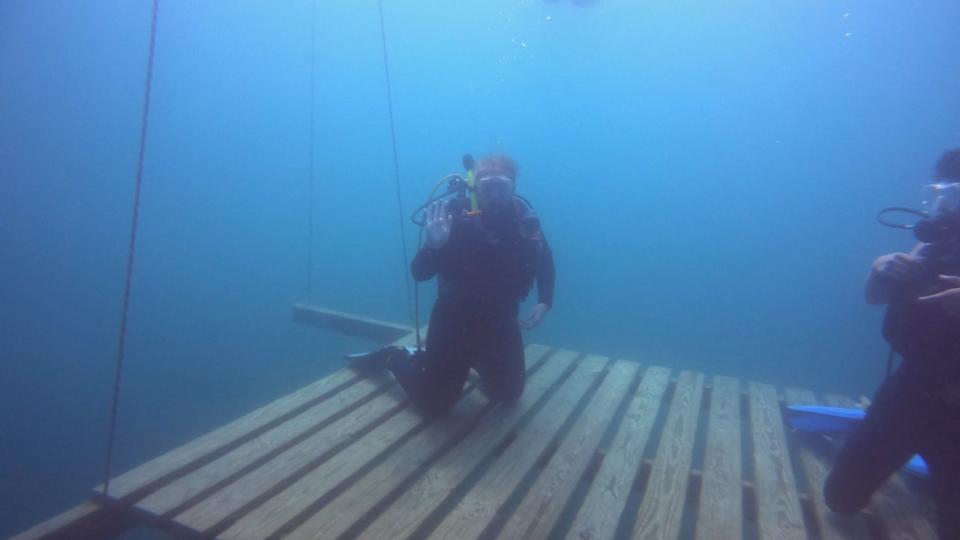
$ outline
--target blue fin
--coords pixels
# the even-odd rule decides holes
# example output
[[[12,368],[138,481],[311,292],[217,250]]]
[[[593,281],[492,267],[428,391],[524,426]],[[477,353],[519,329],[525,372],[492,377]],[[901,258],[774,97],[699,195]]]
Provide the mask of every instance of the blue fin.
[[[791,427],[800,431],[829,434],[848,434],[853,432],[865,416],[865,411],[861,409],[823,406],[806,405],[804,406],[787,406],[787,422]]]
[[[802,432],[818,433],[829,435],[847,435],[853,432],[865,417],[867,411],[857,408],[850,408],[808,405],[801,406],[797,405],[786,407],[786,418],[789,426]],[[908,472],[920,476],[929,476],[929,468],[921,456],[915,454],[904,467]]]

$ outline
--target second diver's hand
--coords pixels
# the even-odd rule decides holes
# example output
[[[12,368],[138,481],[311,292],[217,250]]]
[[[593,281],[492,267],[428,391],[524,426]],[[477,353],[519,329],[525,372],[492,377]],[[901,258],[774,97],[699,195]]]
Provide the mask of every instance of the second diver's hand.
[[[872,264],[866,287],[866,302],[875,305],[887,304],[895,297],[906,288],[918,282],[922,277],[924,268],[924,258],[915,255],[904,253],[891,253],[877,258]]]
[[[939,275],[939,280],[947,288],[937,293],[924,296],[917,298],[917,302],[924,304],[940,305],[948,315],[955,317],[960,316],[960,276]]]
[[[427,211],[425,226],[426,237],[425,242],[425,247],[435,250],[440,248],[446,244],[449,239],[453,220],[452,215],[448,213],[447,201],[437,201],[430,206]]]
[[[520,325],[523,330],[531,330],[541,324],[545,316],[550,309],[550,305],[543,303],[538,303],[532,310],[530,314],[527,318],[520,320]]]

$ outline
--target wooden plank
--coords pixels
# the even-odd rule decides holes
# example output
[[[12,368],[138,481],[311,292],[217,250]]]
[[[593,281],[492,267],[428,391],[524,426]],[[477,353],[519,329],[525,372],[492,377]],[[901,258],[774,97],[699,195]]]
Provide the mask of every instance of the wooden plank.
[[[417,420],[417,428],[425,421],[418,412],[406,408],[397,417],[386,422],[354,444],[346,451],[340,453],[241,518],[227,530],[219,534],[217,538],[232,539],[258,539],[270,537],[303,512],[307,512],[326,498],[352,475],[374,460],[409,432],[404,426],[411,420]],[[424,454],[441,446],[465,426],[474,422],[487,411],[485,407],[487,400],[475,390],[466,394],[449,415],[435,421],[416,436],[433,447],[424,449]],[[540,362],[548,351],[543,346],[531,346],[526,349],[527,366]]]
[[[297,416],[269,430],[191,473],[172,482],[136,503],[136,508],[152,516],[167,516],[195,497],[201,496],[259,460],[266,457],[277,448],[306,434],[322,423],[333,418],[343,410],[351,407],[383,389],[389,382],[385,379],[364,379]],[[384,411],[396,401],[392,396],[389,401],[379,403]],[[372,404],[368,403],[358,408],[363,412],[369,409]]]
[[[862,515],[847,516],[831,512],[826,505],[823,493],[823,485],[832,465],[832,457],[836,457],[834,451],[826,455],[822,452],[817,452],[801,440],[796,446],[795,450],[811,490],[810,497],[813,506],[814,516],[818,524],[822,538],[826,540],[859,539],[870,539],[871,535]],[[790,405],[820,405],[812,391],[790,388],[784,390],[785,404]],[[826,443],[825,447],[833,446]]]
[[[696,531],[697,539],[714,539],[718,540],[742,538],[742,478],[741,463],[740,384],[736,378],[718,376],[713,378],[710,402],[708,427]]]
[[[753,452],[755,496],[757,503],[757,524],[760,538],[773,540],[806,539],[807,535],[783,428],[784,424],[776,391],[771,385],[752,382],[748,385]]]
[[[384,518],[388,513],[392,515],[393,525],[412,532],[481,460],[483,456],[498,446],[524,416],[573,366],[570,362],[578,355],[568,351],[556,352],[531,378],[519,402],[511,407],[498,406],[482,418],[478,425],[462,440],[457,439],[464,427],[449,423],[437,423],[437,429],[429,429],[412,439],[334,500],[301,524],[284,538],[338,538],[352,526],[364,519],[373,519],[375,509],[380,518],[378,527],[392,524]],[[387,500],[400,487],[405,488],[396,500]],[[446,444],[452,440],[458,442],[447,451]],[[368,530],[363,532],[364,537],[377,537]],[[437,448],[442,448],[446,451],[440,455]]]
[[[384,344],[396,341],[414,332],[412,327],[360,316],[303,303],[296,303],[293,308],[293,316],[295,321],[352,336],[370,340],[379,343]]]
[[[609,360],[598,356],[590,356],[581,360],[578,370],[551,399],[543,411],[521,430],[505,451],[500,454],[479,480],[431,534],[431,538],[477,538],[529,472],[536,467],[551,443],[562,435],[559,431],[591,386],[604,373]],[[573,483],[576,479],[567,479]],[[615,409],[615,402],[610,409]]]
[[[685,503],[694,442],[703,392],[704,374],[682,371],[679,376],[645,492],[633,530],[632,538],[647,539],[673,539],[679,535],[682,513]]]
[[[881,522],[886,530],[889,540],[937,539],[934,509],[930,499],[910,488],[900,474],[893,474],[886,483],[872,498],[868,508]],[[855,407],[856,403],[849,398],[827,394],[824,401],[831,406]]]
[[[137,499],[154,489],[185,473],[212,458],[227,452],[234,447],[296,414],[334,396],[340,391],[357,381],[357,375],[350,370],[339,370],[327,377],[273,402],[226,425],[196,439],[177,449],[163,455],[111,480],[109,495],[111,499],[127,502]],[[103,486],[94,489],[94,496],[102,496]]]
[[[639,367],[637,363],[620,361],[613,365],[602,384],[528,493],[515,510],[499,535],[503,538],[546,538],[558,520],[563,509],[585,471],[595,457],[602,438],[635,379]]]
[[[48,540],[68,538],[109,538],[117,536],[130,527],[131,523],[120,515],[92,501],[88,501],[34,526],[10,538],[10,540]]]
[[[540,454],[547,443],[574,408],[578,399],[601,374],[606,360],[593,357],[576,363],[576,369],[542,408],[517,432],[477,434],[489,438],[493,445],[471,444],[460,445],[442,465],[434,468],[442,483],[453,490],[459,487],[470,487],[467,496],[447,516],[431,536],[457,538],[468,538],[476,535],[466,531],[480,531],[485,521],[492,517],[496,509],[496,502],[509,494]],[[405,505],[394,505],[381,515],[363,534],[372,538],[391,538],[409,535],[423,522],[407,520],[408,511]],[[438,478],[429,472],[421,481],[413,485],[401,502],[420,499],[419,494],[435,491]],[[463,463],[481,464],[497,451],[501,453],[474,486],[461,486],[463,482],[476,467],[464,468]],[[457,470],[450,470],[455,463]]]
[[[340,453],[244,516],[223,533],[216,535],[222,539],[242,539],[257,540],[271,536],[303,512],[307,511],[319,501],[324,501],[370,461],[375,460],[394,444],[427,421],[416,411],[408,408],[358,441],[346,451]],[[448,415],[429,424],[428,433],[417,434],[437,445],[444,443],[444,438],[437,436],[440,430],[451,436],[465,424],[474,422],[487,411],[485,407],[487,402],[480,392],[473,391],[467,393]],[[417,424],[410,429],[412,423]]]
[[[274,457],[271,460],[176,516],[175,522],[190,530],[199,531],[206,535],[223,528],[223,524],[249,506],[262,501],[277,491],[276,486],[290,483],[299,475],[331,457],[331,453],[344,451],[343,445],[386,416],[387,422],[395,423],[400,430],[413,429],[420,420],[414,414],[398,419],[394,413],[407,405],[401,391],[396,386],[393,392],[382,394],[354,410],[318,432]],[[268,449],[274,445],[272,440],[268,439],[258,443]],[[278,436],[276,440],[279,444],[286,437]],[[240,464],[246,461],[242,458],[237,460]]]
[[[638,389],[632,397],[624,418],[620,425],[596,475],[585,499],[568,533],[567,538],[581,540],[612,538],[640,466],[643,454],[669,382],[670,369],[658,367],[651,367],[646,369]]]
[[[824,394],[823,404],[829,406],[853,408],[858,406],[851,398],[834,394]]]

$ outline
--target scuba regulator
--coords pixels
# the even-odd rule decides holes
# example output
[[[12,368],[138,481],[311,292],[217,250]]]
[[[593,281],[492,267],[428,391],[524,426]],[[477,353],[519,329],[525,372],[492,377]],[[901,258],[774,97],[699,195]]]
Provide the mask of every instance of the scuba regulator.
[[[424,226],[426,221],[425,212],[432,204],[446,198],[470,198],[470,214],[479,214],[475,190],[475,168],[476,162],[471,154],[465,154],[461,160],[465,170],[465,174],[454,173],[444,176],[434,185],[425,202],[416,209],[411,216],[411,221],[418,226]],[[446,183],[446,190],[442,195],[437,195],[438,190]]]
[[[435,202],[445,199],[465,199],[469,202],[463,205],[469,208],[464,215],[474,217],[482,213],[477,200],[477,181],[475,173],[476,162],[472,155],[468,153],[462,157],[462,163],[465,170],[464,174],[452,173],[443,177],[434,185],[425,202],[415,209],[411,216],[411,221],[422,228],[426,225],[426,210]],[[528,239],[541,239],[540,223],[532,204],[527,198],[512,192],[513,202],[521,236]],[[447,188],[443,194],[436,194],[445,183]]]
[[[937,245],[951,244],[960,242],[960,182],[941,182],[926,186],[923,201],[924,210],[920,210],[904,207],[891,207],[882,209],[876,216],[877,221],[881,224],[889,227],[912,230],[917,240],[923,243]],[[920,218],[912,224],[890,219],[892,214],[905,214]]]

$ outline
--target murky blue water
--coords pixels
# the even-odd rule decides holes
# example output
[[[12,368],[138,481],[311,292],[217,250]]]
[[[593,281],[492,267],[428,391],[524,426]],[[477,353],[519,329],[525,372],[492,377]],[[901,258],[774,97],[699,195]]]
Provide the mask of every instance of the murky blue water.
[[[293,324],[289,307],[304,299],[336,309],[408,324],[400,220],[411,252],[417,233],[406,217],[441,175],[458,170],[462,153],[507,152],[520,163],[519,191],[534,202],[556,255],[558,275],[555,309],[530,341],[675,367],[847,394],[870,393],[883,376],[886,350],[878,329],[882,312],[862,302],[862,281],[874,256],[911,247],[910,234],[881,228],[872,219],[878,208],[914,204],[939,152],[960,145],[960,5],[951,0],[887,2],[730,1],[721,3],[603,0],[581,6],[567,1],[389,2],[384,5],[403,215],[398,213],[377,2],[317,1],[311,35],[311,2],[202,2],[161,0],[116,465],[122,471],[336,369],[340,355],[369,345]],[[136,167],[150,20],[149,2],[0,1],[0,490],[0,536],[17,531],[77,502],[100,480]],[[307,293],[308,209],[315,217],[311,298]],[[308,198],[310,146],[315,153],[315,197]],[[310,141],[312,44],[314,136]],[[426,313],[433,289],[422,294]]]

